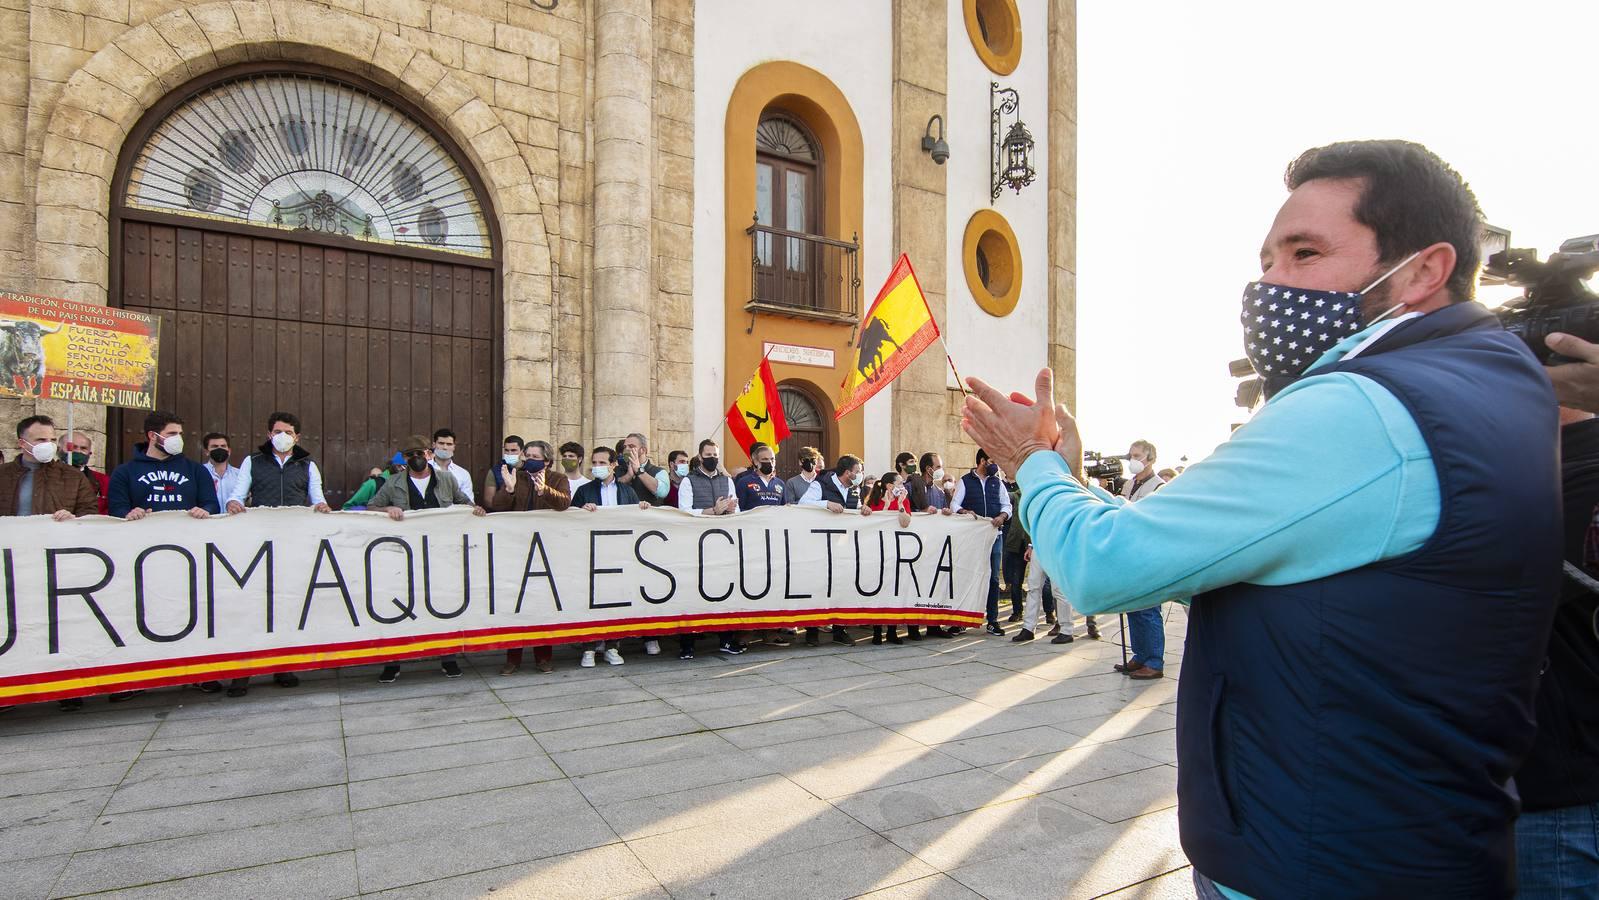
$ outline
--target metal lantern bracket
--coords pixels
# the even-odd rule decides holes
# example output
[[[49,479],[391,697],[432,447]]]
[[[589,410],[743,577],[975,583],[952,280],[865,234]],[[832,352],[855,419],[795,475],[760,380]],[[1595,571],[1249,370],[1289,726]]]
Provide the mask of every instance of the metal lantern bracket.
[[[1022,188],[1033,183],[1036,173],[1032,160],[1034,141],[1030,133],[1019,117],[1019,93],[1013,88],[1001,88],[997,82],[991,82],[991,200],[996,201],[1007,186],[1019,193]],[[1014,117],[1008,130],[1004,126],[1005,116]]]

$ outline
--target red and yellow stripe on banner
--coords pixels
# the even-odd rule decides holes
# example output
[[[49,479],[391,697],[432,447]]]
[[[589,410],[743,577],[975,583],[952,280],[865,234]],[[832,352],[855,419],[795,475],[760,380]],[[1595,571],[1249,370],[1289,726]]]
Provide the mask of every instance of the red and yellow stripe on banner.
[[[763,614],[737,613],[612,620],[600,623],[505,627],[462,632],[271,649],[226,654],[158,660],[0,678],[0,706],[4,706],[269,673],[383,663],[461,652],[473,652],[516,647],[587,642],[634,636],[650,637],[689,632],[785,627],[824,627],[832,624],[857,625],[939,625],[965,627],[981,625],[985,614],[947,609],[897,608],[839,608],[815,610],[776,610]]]

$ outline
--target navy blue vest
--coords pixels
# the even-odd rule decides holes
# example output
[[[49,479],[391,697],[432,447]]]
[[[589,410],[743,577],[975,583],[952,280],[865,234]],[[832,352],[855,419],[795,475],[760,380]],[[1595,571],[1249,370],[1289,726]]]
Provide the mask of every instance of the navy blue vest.
[[[991,518],[1000,514],[1002,510],[1002,494],[1006,490],[998,477],[981,479],[974,473],[969,472],[961,477],[965,489],[962,498],[962,508],[970,510],[983,517]]]
[[[1316,372],[1353,372],[1376,381],[1405,404],[1427,442],[1440,484],[1440,524],[1416,553],[1318,580],[1282,586],[1236,584],[1194,598],[1180,681],[1177,730],[1181,843],[1197,870],[1218,883],[1256,897],[1510,897],[1515,892],[1513,822],[1519,807],[1510,779],[1533,743],[1533,695],[1553,613],[1561,550],[1556,404],[1549,381],[1530,353],[1477,303],[1461,303],[1402,324],[1355,359]]]

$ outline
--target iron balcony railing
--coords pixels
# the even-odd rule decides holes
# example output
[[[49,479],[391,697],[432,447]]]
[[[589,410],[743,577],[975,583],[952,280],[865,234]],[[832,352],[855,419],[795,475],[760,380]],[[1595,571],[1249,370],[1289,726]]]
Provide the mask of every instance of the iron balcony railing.
[[[858,236],[854,243],[756,224],[748,228],[752,251],[752,293],[745,310],[853,323],[858,322],[860,281]]]

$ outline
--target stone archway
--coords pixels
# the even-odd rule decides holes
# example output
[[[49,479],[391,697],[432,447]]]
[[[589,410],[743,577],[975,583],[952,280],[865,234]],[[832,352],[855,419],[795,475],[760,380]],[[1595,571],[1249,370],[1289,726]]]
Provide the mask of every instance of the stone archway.
[[[428,54],[364,17],[297,0],[233,1],[179,8],[129,30],[91,57],[66,85],[47,126],[35,193],[36,283],[39,292],[104,305],[110,285],[109,256],[110,189],[121,145],[144,113],[162,97],[196,77],[239,62],[280,60],[314,63],[363,75],[416,105],[449,134],[481,176],[502,235],[503,327],[508,338],[520,332],[526,341],[505,340],[506,422],[526,431],[544,433],[550,429],[550,329],[554,276],[546,224],[560,217],[542,207],[526,160],[494,110],[462,79]],[[534,346],[535,359],[516,352],[521,346]]]

